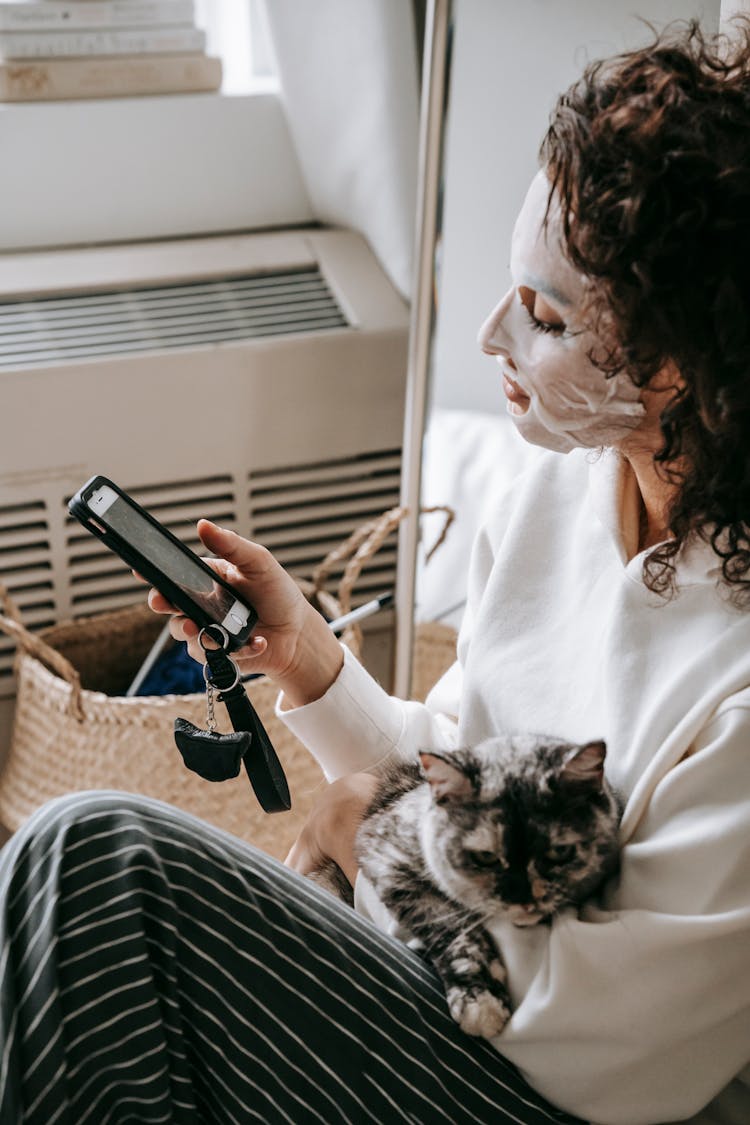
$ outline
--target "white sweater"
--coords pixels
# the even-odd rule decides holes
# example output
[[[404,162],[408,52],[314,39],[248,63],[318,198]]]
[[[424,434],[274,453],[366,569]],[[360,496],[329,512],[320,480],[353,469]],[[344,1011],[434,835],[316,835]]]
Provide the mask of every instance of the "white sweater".
[[[750,1071],[731,1082],[750,1063],[750,612],[734,611],[716,585],[716,558],[708,547],[696,546],[678,568],[680,593],[667,603],[645,589],[637,546],[637,491],[632,475],[615,453],[546,455],[513,485],[494,519],[478,536],[471,565],[467,617],[459,638],[458,661],[422,705],[389,697],[348,653],[338,680],[319,701],[279,714],[316,756],[330,779],[358,770],[373,769],[389,755],[411,758],[418,748],[473,743],[501,730],[548,732],[575,742],[604,737],[608,747],[606,774],[624,798],[622,872],[605,909],[564,913],[548,928],[517,929],[509,924],[495,933],[508,967],[515,1012],[495,1044],[551,1102],[601,1125],[652,1125],[690,1118],[723,1089],[723,1097],[695,1121],[750,1124]],[[358,908],[386,930],[395,925],[362,878],[356,887]]]

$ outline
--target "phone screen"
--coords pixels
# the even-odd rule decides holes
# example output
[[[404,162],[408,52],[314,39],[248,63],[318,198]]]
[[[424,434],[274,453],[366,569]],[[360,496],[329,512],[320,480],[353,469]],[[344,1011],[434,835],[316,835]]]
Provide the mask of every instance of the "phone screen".
[[[155,567],[177,585],[215,621],[223,625],[232,634],[238,633],[247,623],[250,611],[223,586],[214,580],[187,554],[129,503],[108,486],[102,485],[91,492],[87,499],[88,505],[97,520],[114,531],[135,548]]]

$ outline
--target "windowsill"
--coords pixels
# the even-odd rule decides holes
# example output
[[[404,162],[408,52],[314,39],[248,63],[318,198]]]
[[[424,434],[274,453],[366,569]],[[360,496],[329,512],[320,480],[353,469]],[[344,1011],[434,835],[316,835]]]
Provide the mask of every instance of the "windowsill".
[[[0,114],[25,113],[31,111],[71,112],[90,105],[112,106],[122,103],[157,103],[166,99],[171,100],[217,99],[223,100],[249,99],[265,96],[279,96],[280,84],[276,77],[254,78],[252,84],[245,89],[221,89],[217,91],[205,91],[147,95],[122,96],[106,98],[56,99],[27,102],[0,102]]]
[[[204,93],[0,105],[0,150],[3,154],[3,207],[0,211],[0,252],[56,246],[167,237],[303,223],[311,220],[311,210],[275,80],[246,94]]]

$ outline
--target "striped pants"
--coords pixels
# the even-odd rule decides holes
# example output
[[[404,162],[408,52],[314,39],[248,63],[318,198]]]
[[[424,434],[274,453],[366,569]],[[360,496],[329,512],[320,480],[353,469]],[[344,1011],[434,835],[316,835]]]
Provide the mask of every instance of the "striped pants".
[[[340,1123],[542,1123],[574,1121],[545,1102],[489,1044],[464,1036],[448,1015],[439,981],[417,955],[266,855],[160,802],[118,793],[87,793],[60,799],[40,810],[0,853],[0,1125],[103,1125],[107,1123]]]

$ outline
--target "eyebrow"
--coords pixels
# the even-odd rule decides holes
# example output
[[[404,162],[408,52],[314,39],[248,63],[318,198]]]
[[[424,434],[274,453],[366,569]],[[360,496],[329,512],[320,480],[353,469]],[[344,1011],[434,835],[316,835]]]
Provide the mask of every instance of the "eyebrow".
[[[552,285],[542,279],[532,276],[527,276],[527,287],[533,289],[549,297],[553,300],[562,305],[569,306],[573,303],[569,297]]]

